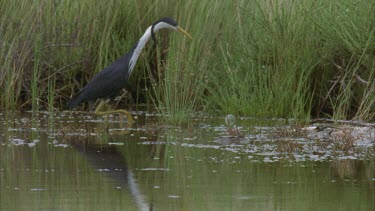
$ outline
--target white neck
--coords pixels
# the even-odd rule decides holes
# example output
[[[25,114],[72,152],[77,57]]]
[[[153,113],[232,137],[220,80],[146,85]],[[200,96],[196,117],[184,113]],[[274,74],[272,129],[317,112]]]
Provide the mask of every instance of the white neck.
[[[151,26],[147,28],[147,29],[143,35],[138,42],[136,47],[135,48],[132,56],[130,60],[128,73],[128,77],[129,77],[133,70],[141,52],[151,37]]]
[[[140,54],[144,47],[151,37],[151,32],[152,26],[149,26],[143,35],[138,42],[136,47],[135,48],[132,57],[130,58],[128,74],[128,79],[134,68]],[[153,30],[154,32],[155,33],[161,29],[166,28],[177,30],[177,28],[164,22],[160,22],[155,25]]]

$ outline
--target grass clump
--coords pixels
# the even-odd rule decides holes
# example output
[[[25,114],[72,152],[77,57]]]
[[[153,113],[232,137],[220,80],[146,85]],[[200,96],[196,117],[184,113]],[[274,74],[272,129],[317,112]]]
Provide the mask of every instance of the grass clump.
[[[344,0],[332,2],[320,1],[270,1],[262,2],[258,1],[241,5],[240,13],[241,17],[237,24],[239,30],[235,32],[237,39],[222,42],[220,66],[218,70],[212,73],[212,82],[210,86],[212,105],[225,112],[256,116],[289,117],[308,120],[311,116],[327,115],[336,119],[357,118],[364,120],[373,120],[374,108],[374,59],[369,59],[374,57],[374,19],[375,3],[356,2]]]
[[[242,30],[237,32],[240,39],[236,39],[222,47],[222,62],[223,69],[219,77],[214,77],[212,93],[216,90],[216,94],[212,95],[214,99],[223,110],[230,113],[238,113],[242,115],[284,117],[288,116],[307,117],[312,95],[310,91],[311,85],[308,80],[315,65],[314,57],[311,46],[315,44],[315,39],[307,39],[310,31],[306,23],[307,19],[302,12],[308,6],[297,3],[291,3],[288,7],[283,4],[264,4],[260,2],[246,4],[242,9]]]

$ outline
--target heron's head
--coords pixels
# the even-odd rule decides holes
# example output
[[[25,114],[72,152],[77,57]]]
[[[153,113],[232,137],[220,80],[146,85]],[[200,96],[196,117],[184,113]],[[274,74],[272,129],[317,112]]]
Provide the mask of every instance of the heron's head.
[[[192,39],[192,36],[187,32],[185,30],[178,26],[177,22],[173,19],[168,17],[166,17],[159,20],[153,24],[152,23],[151,32],[152,39],[156,42],[155,36],[155,32],[159,31],[161,29],[167,28],[175,30],[180,32],[191,39]]]

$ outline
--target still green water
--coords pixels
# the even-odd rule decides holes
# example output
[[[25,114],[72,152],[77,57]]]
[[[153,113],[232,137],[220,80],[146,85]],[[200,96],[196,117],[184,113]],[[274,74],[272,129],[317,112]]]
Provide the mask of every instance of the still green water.
[[[243,131],[252,141],[236,141],[219,144],[216,140],[225,133],[223,118],[203,118],[191,127],[180,127],[156,124],[156,116],[140,114],[133,125],[123,125],[115,119],[110,119],[106,122],[100,118],[86,114],[73,114],[63,113],[57,114],[39,113],[9,114],[1,113],[0,118],[0,210],[375,210],[375,158],[371,155],[364,159],[332,159],[325,161],[276,159],[272,154],[266,151],[254,154],[255,148],[261,148],[255,143],[265,135],[253,128],[270,128],[276,124],[272,121],[258,121],[251,119],[241,121]]]

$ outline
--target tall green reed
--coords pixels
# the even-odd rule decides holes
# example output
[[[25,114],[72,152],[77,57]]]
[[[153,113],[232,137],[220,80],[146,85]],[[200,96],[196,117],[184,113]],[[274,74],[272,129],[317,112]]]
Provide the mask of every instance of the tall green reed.
[[[161,68],[163,69],[157,80],[153,80],[153,89],[152,96],[159,112],[165,114],[166,120],[178,123],[182,123],[190,119],[192,113],[203,107],[202,99],[204,98],[205,82],[207,79],[210,69],[209,64],[212,59],[218,44],[221,31],[226,18],[225,14],[230,10],[234,8],[232,3],[223,3],[219,1],[204,2],[188,1],[175,6],[182,9],[183,13],[175,14],[181,21],[181,25],[187,28],[189,32],[193,35],[193,40],[189,40],[178,35],[172,35],[168,48],[168,60]],[[211,23],[214,18],[215,23]],[[195,11],[194,15],[191,11]]]
[[[364,120],[373,120],[375,109],[372,103],[375,95],[373,91],[374,77],[375,72],[374,65],[375,35],[374,22],[375,2],[369,2],[343,0],[336,2],[328,2],[320,1],[311,18],[319,30],[320,44],[320,54],[322,61],[319,65],[321,69],[314,77],[317,82],[318,89],[315,95],[320,96],[315,100],[320,103],[318,113],[326,113],[336,119],[348,119],[352,118]]]
[[[308,39],[310,31],[306,25],[308,21],[303,12],[309,6],[301,3],[290,2],[286,5],[282,4],[266,4],[256,1],[256,2],[244,4],[240,9],[242,21],[236,22],[238,29],[235,33],[236,39],[221,42],[221,61],[217,62],[222,64],[212,72],[213,80],[209,87],[211,95],[209,101],[218,102],[211,105],[228,113],[236,113],[245,115],[307,118],[312,96],[309,92],[311,85],[308,80],[316,62],[311,48],[315,43],[314,39]]]
[[[239,21],[232,22],[238,25],[234,35],[226,35],[221,44],[221,56],[216,56],[219,67],[212,70],[211,81],[208,86],[210,93],[208,101],[212,108],[227,113],[236,113],[248,115],[292,117],[304,120],[308,120],[311,115],[327,114],[335,118],[360,118],[355,114],[359,105],[361,119],[371,120],[373,109],[370,104],[373,100],[373,92],[369,92],[372,88],[374,70],[373,65],[374,31],[372,24],[374,20],[374,3],[356,2],[345,0],[337,2],[315,1],[278,1],[256,1],[240,4]],[[338,86],[332,86],[332,81],[336,81],[338,76]],[[238,39],[229,39],[234,36]]]

